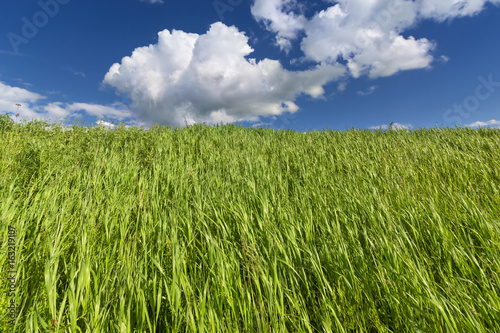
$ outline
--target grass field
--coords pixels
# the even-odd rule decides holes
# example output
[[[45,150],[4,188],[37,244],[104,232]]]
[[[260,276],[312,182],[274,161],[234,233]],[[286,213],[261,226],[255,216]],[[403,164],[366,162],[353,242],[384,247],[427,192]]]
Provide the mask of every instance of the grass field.
[[[181,130],[156,126],[148,130],[120,127],[112,131],[96,126],[86,132],[78,125],[72,131],[46,130],[41,122],[14,124],[3,117],[0,122],[0,238],[0,264],[5,274],[9,264],[8,248],[9,226],[16,229],[15,327],[11,324],[8,310],[10,285],[4,273],[1,281],[0,332],[463,332],[500,332],[500,129],[452,129],[315,131],[304,134],[287,130],[247,129],[234,125],[209,127],[198,124]]]

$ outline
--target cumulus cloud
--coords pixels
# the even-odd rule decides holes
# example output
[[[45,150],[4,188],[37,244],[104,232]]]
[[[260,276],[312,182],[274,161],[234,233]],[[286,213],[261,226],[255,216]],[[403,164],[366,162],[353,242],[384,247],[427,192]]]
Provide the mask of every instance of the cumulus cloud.
[[[403,36],[404,31],[413,26],[423,19],[433,19],[439,21],[477,14],[482,11],[486,3],[500,4],[500,0],[419,0],[415,1],[405,0],[347,0],[327,1],[333,4],[308,19],[300,14],[300,8],[294,0],[255,0],[252,10],[255,19],[265,24],[266,28],[276,34],[276,43],[280,48],[289,47],[294,40],[298,39],[300,31],[305,35],[300,44],[301,48],[307,59],[320,63],[334,63],[339,60],[347,62],[351,75],[356,78],[362,75],[367,75],[373,78],[390,76],[400,71],[416,69],[429,68],[434,59],[431,54],[435,47],[434,43],[425,38],[416,39],[412,36]]]
[[[285,112],[295,113],[299,108],[293,101],[301,94],[307,94],[314,98],[323,98],[325,84],[344,75],[346,71],[344,66],[336,64],[319,64],[313,68],[303,71],[288,71],[276,60],[266,59],[259,61],[248,57],[254,50],[249,46],[247,37],[235,27],[229,27],[220,22],[213,24],[207,33],[201,35],[175,30],[165,30],[160,32],[157,44],[137,48],[131,55],[112,65],[105,77],[103,83],[116,89],[117,92],[127,95],[132,101],[131,107],[141,121],[155,122],[166,125],[180,126],[197,122],[218,123],[230,123],[240,121],[258,121],[259,116],[279,115]]]
[[[500,128],[500,121],[498,120],[493,119],[485,122],[477,121],[471,124],[465,125],[467,127],[487,127]]]

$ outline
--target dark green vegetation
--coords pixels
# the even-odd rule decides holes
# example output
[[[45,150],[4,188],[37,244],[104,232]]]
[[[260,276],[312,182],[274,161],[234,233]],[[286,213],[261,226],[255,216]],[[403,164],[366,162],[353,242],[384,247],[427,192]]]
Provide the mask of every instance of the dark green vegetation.
[[[0,151],[1,267],[7,266],[6,242],[9,224],[17,229],[17,321],[15,329],[6,322],[7,283],[1,278],[0,331],[22,332],[316,332],[500,332],[500,129],[426,129],[409,131],[380,131],[358,130],[303,133],[265,129],[245,129],[236,125],[212,127],[197,125],[180,130],[157,126],[148,130],[120,127],[112,131],[101,128],[45,131],[43,123],[8,124],[3,117]]]

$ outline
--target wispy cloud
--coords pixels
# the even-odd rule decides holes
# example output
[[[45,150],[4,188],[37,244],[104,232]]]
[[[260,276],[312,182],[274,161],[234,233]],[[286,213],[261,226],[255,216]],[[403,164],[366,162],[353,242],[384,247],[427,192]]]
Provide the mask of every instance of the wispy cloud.
[[[162,0],[140,0],[141,2],[145,2],[153,4],[162,4],[165,2]]]
[[[79,76],[84,77],[87,75],[83,72],[79,71],[73,69],[72,67],[68,66],[64,66],[62,69],[72,73],[73,74]]]
[[[450,61],[450,57],[446,56],[447,55],[443,55],[439,57],[438,60],[439,61],[443,63],[446,63]]]
[[[367,96],[372,94],[376,90],[377,86],[372,86],[367,89],[368,90],[362,91],[358,91],[357,94],[361,96]]]
[[[27,87],[32,87],[34,86],[30,83],[25,82],[21,79],[19,78],[14,78],[14,80],[19,82],[23,85]]]

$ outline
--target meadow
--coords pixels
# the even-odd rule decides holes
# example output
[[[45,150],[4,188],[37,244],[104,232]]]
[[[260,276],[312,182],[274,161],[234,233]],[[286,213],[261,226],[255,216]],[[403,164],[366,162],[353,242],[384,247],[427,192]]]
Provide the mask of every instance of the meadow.
[[[443,128],[406,130],[361,130],[300,132],[259,128],[245,128],[235,125],[214,126],[196,125],[181,129],[157,126],[148,129],[120,126],[113,130],[75,125],[67,132],[56,126],[48,131],[44,122],[13,123],[7,115],[0,118],[0,264],[3,273],[0,283],[0,332],[500,332],[500,129]],[[7,248],[10,227],[15,228],[16,302],[15,320],[11,323],[8,310],[10,286],[4,276],[10,261]]]

